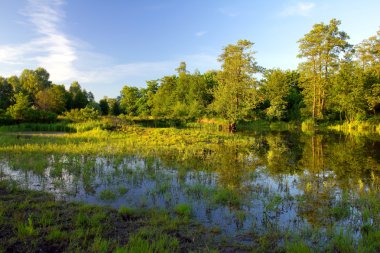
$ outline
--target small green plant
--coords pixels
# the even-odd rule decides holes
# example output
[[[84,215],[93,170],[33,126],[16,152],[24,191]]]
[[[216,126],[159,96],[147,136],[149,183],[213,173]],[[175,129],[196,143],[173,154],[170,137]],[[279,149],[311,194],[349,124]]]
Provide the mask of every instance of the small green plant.
[[[104,189],[106,190],[102,190],[99,195],[99,198],[104,201],[111,201],[116,199],[117,197],[117,195],[112,191],[108,189]]]
[[[301,241],[297,241],[299,242],[294,242],[286,244],[286,245],[285,249],[286,253],[311,253],[313,252],[308,245]]]
[[[149,253],[154,253],[158,252],[163,253],[174,253],[179,252],[179,241],[175,238],[165,234],[150,234],[148,238],[144,233],[137,233],[139,234],[132,235],[129,239],[128,245],[126,246],[125,253],[138,253],[142,252]]]
[[[54,227],[49,233],[46,238],[48,239],[46,240],[53,241],[61,241],[67,238],[68,237],[67,233],[62,231],[58,228]]]
[[[80,212],[76,217],[75,223],[77,227],[88,227],[90,224],[90,219],[88,215],[84,213]]]
[[[235,191],[227,189],[220,189],[218,190],[217,190],[213,198],[215,203],[219,204],[232,206],[237,207],[241,205],[243,201],[242,200],[238,193]]]
[[[348,235],[344,234],[342,230],[341,230],[339,234],[335,235],[331,242],[329,246],[332,252],[348,253],[352,253],[356,251],[355,250],[354,244],[352,238]]]
[[[185,217],[190,217],[192,215],[192,211],[193,211],[191,206],[190,205],[185,203],[180,203],[182,204],[178,204],[174,209],[177,215]]]
[[[29,221],[25,224],[26,223],[18,223],[17,226],[17,233],[20,238],[25,239],[25,238],[33,236],[37,234],[37,232],[34,227],[33,225],[33,221],[31,217],[29,215],[28,220]]]
[[[45,212],[44,212],[41,218],[40,217],[40,222],[43,227],[47,227],[51,225],[52,223],[53,225],[54,219],[54,215],[53,211],[49,210]]]
[[[104,253],[109,252],[110,242],[107,240],[103,239],[99,237],[95,237],[91,248],[93,252],[95,252]]]
[[[118,209],[118,213],[125,216],[135,216],[137,214],[137,210],[136,209],[123,206]]]
[[[120,195],[124,195],[128,192],[128,188],[124,186],[121,186],[121,188],[120,186],[118,190]]]

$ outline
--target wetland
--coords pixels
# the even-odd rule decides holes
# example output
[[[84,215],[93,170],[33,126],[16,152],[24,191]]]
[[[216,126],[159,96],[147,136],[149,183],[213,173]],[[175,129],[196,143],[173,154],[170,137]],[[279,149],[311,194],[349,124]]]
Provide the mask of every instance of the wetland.
[[[87,212],[71,213],[76,221],[90,219],[96,210],[133,215],[145,221],[144,226],[131,232],[123,239],[106,236],[107,240],[101,238],[102,233],[89,230],[88,244],[80,245],[70,240],[69,231],[83,229],[80,225],[58,225],[45,229],[46,237],[53,233],[63,233],[64,248],[90,249],[103,243],[105,251],[123,250],[133,252],[129,247],[118,248],[140,238],[144,231],[156,231],[157,235],[168,233],[168,238],[159,238],[168,248],[147,252],[198,251],[215,251],[302,252],[378,252],[380,246],[378,242],[380,221],[379,210],[380,139],[375,136],[354,136],[335,132],[305,133],[301,131],[247,131],[233,134],[205,129],[150,128],[135,126],[125,126],[122,131],[108,131],[97,128],[79,133],[53,134],[30,133],[18,134],[3,132],[0,136],[0,176],[5,185],[14,192],[26,191],[32,194],[46,194],[57,203],[69,205],[84,205]],[[23,212],[24,226],[35,224],[35,230],[42,229],[41,217],[30,211]],[[2,200],[2,223],[7,222],[6,217],[11,215],[7,201]],[[16,232],[13,239],[3,243],[9,250],[21,240]],[[156,219],[167,219],[166,225],[154,223]],[[155,245],[154,236],[150,236],[148,245]],[[179,229],[195,235],[185,236]],[[186,245],[183,238],[192,238]],[[24,201],[13,206],[26,205]],[[96,214],[106,219],[107,215]],[[146,229],[147,224],[155,228]]]

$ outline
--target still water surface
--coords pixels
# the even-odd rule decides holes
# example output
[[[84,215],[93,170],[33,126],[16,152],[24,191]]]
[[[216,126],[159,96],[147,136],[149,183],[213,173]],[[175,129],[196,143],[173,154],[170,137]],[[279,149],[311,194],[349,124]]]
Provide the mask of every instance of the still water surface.
[[[55,194],[58,199],[82,201],[88,203],[112,206],[116,208],[123,206],[139,208],[161,208],[171,210],[179,204],[186,203],[191,206],[194,219],[200,223],[213,228],[221,235],[238,236],[242,238],[251,233],[265,233],[276,229],[291,231],[317,227],[322,229],[332,227],[357,232],[363,224],[363,215],[358,208],[350,204],[360,193],[378,191],[380,184],[380,142],[369,138],[330,134],[309,135],[291,132],[270,132],[248,135],[254,138],[249,148],[223,148],[216,150],[204,150],[204,158],[191,161],[183,161],[179,159],[156,156],[148,157],[126,154],[122,157],[70,155],[60,154],[42,156],[45,169],[38,173],[29,168],[25,168],[12,157],[0,153],[0,175],[5,178],[12,178],[25,188],[43,190]]]

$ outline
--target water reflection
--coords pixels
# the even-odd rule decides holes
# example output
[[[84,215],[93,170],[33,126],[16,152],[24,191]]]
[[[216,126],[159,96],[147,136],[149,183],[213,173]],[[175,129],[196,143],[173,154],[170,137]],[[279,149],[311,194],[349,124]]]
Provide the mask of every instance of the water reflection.
[[[171,209],[179,203],[189,203],[193,208],[195,218],[200,222],[211,227],[218,227],[223,234],[236,235],[244,233],[264,233],[269,230],[278,229],[287,230],[306,226],[326,228],[335,225],[358,230],[363,221],[360,211],[353,206],[345,206],[361,192],[371,192],[379,190],[380,161],[379,142],[363,138],[355,138],[337,135],[306,135],[286,132],[280,133],[255,134],[252,142],[245,146],[227,146],[220,144],[214,149],[204,149],[201,158],[194,158],[186,154],[182,156],[170,153],[149,157],[136,155],[112,156],[85,156],[60,154],[50,155],[30,153],[8,154],[1,154],[0,170],[2,177],[12,178],[25,188],[43,190],[54,193],[58,199],[77,200],[85,202],[115,206],[150,207]],[[106,199],[102,193],[108,191],[114,194]]]

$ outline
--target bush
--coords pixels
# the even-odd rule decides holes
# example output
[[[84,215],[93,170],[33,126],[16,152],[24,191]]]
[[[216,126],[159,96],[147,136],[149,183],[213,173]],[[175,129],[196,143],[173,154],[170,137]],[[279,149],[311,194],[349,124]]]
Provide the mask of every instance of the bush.
[[[69,111],[65,112],[64,117],[66,119],[73,122],[81,122],[98,119],[99,115],[99,111],[93,108],[87,107],[86,108],[80,109],[73,109]]]

